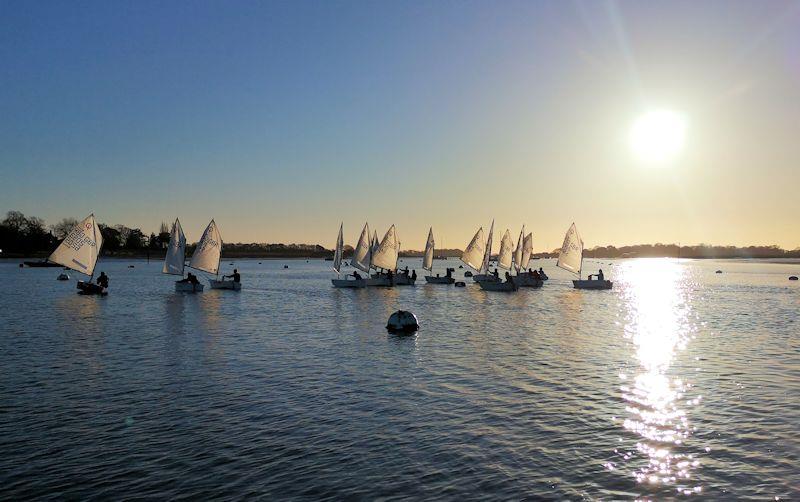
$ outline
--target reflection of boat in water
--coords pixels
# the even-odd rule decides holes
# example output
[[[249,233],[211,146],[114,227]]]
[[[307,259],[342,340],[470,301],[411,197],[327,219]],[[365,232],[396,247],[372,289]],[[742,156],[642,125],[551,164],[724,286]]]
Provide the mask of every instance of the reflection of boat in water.
[[[599,290],[612,289],[613,282],[599,277],[596,279],[591,279],[591,274],[588,279],[581,279],[583,242],[578,233],[574,222],[567,232],[560,252],[556,266],[578,275],[578,279],[572,281],[575,289],[586,289]]]
[[[75,226],[47,260],[59,266],[67,267],[91,277],[88,282],[78,281],[77,285],[78,293],[84,295],[107,295],[107,289],[103,286],[91,282],[97,261],[103,242],[102,235],[93,214],[91,214]]]

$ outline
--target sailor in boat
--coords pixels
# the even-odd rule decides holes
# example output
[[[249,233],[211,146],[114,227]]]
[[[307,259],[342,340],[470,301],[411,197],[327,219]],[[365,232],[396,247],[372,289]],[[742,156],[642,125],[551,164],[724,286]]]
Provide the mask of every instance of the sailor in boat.
[[[541,275],[538,271],[534,270],[530,272],[530,274],[534,280],[538,281],[541,280]]]
[[[190,283],[194,285],[200,284],[197,278],[193,273],[189,272],[187,275],[187,277],[177,282],[182,283]]]
[[[362,276],[357,272],[359,271],[354,271],[352,274],[355,280],[361,280],[362,278]]]
[[[222,278],[223,280],[227,278],[231,278],[236,283],[240,283],[240,274],[239,274],[237,269],[234,269],[232,274],[230,275],[223,275]]]
[[[389,283],[390,286],[394,286],[394,274],[392,270],[390,269],[387,274]]]
[[[499,280],[499,273],[497,268],[495,268],[493,274],[496,280]],[[507,273],[506,275],[508,275]]]
[[[599,269],[598,273],[596,274],[590,274],[588,277],[589,280],[592,280],[593,275],[594,276],[598,278],[596,280],[600,281],[604,281],[604,275],[602,269]]]
[[[104,289],[107,289],[109,284],[109,279],[105,272],[101,272],[99,277],[96,280],[97,285]]]
[[[415,268],[412,272],[411,279],[412,281],[416,281],[417,277],[417,276]]]

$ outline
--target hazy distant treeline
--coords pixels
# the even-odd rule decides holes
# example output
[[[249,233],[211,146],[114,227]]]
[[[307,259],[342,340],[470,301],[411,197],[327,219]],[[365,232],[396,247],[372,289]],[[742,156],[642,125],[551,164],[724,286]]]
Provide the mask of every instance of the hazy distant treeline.
[[[684,246],[657,243],[652,244],[616,247],[612,246],[597,247],[585,250],[584,255],[590,258],[681,257],[686,258],[800,258],[800,248],[788,251],[774,245],[741,247],[708,245]],[[48,227],[43,219],[16,211],[9,211],[0,223],[0,248],[3,256],[43,256],[50,253],[79,221],[73,218],[66,218]],[[169,241],[169,226],[165,223],[161,223],[158,234],[152,232],[148,235],[138,228],[132,228],[122,225],[109,225],[100,223],[103,240],[103,254],[124,256],[163,255]],[[318,244],[309,244],[223,243],[223,257],[325,258],[332,256],[333,252]],[[463,252],[459,249],[436,249],[436,256],[457,257]],[[421,257],[423,251],[407,250],[399,254],[405,257]],[[555,257],[559,254],[557,249],[549,253],[535,253],[535,257]],[[353,250],[352,246],[345,246],[345,257],[351,256]],[[187,255],[191,255],[196,245],[192,244],[187,247]]]

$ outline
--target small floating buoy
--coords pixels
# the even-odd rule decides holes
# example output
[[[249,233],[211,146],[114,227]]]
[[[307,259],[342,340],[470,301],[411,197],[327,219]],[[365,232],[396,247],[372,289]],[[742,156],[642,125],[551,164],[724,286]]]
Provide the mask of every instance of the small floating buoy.
[[[57,280],[62,281],[66,281],[70,279],[69,275],[65,273],[61,273],[57,278]]]
[[[720,270],[718,270],[714,273],[719,274],[721,274],[724,273]]]
[[[290,267],[288,265],[283,265],[285,266],[282,268],[287,269]]]
[[[454,283],[455,288],[456,287],[464,287],[466,286],[465,282],[462,281],[458,281]]]
[[[463,265],[460,265],[459,268],[462,269],[464,268]]]
[[[22,264],[21,262],[19,265],[19,268],[23,268],[24,266],[23,262]]]
[[[135,268],[135,266],[133,265],[129,265],[128,268]]]
[[[391,332],[404,332],[408,333],[417,331],[419,328],[419,324],[415,315],[408,311],[399,310],[392,314],[388,320],[386,328]]]
[[[258,264],[262,264],[262,262],[258,262]]]
[[[472,277],[473,275],[474,274],[470,271],[466,271],[464,274],[465,277]]]
[[[232,262],[230,263],[228,264],[230,265],[234,265],[234,263]]]
[[[798,279],[798,277],[796,276],[790,276],[789,279],[791,281],[797,281]]]

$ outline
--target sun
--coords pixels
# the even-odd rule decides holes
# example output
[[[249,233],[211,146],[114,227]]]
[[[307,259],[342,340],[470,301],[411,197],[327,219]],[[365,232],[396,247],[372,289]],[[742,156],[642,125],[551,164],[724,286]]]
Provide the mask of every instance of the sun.
[[[662,109],[649,111],[636,119],[631,128],[629,136],[629,142],[632,152],[638,159],[651,165],[664,165],[675,158],[683,149],[686,137],[687,123],[684,115],[675,111]]]

